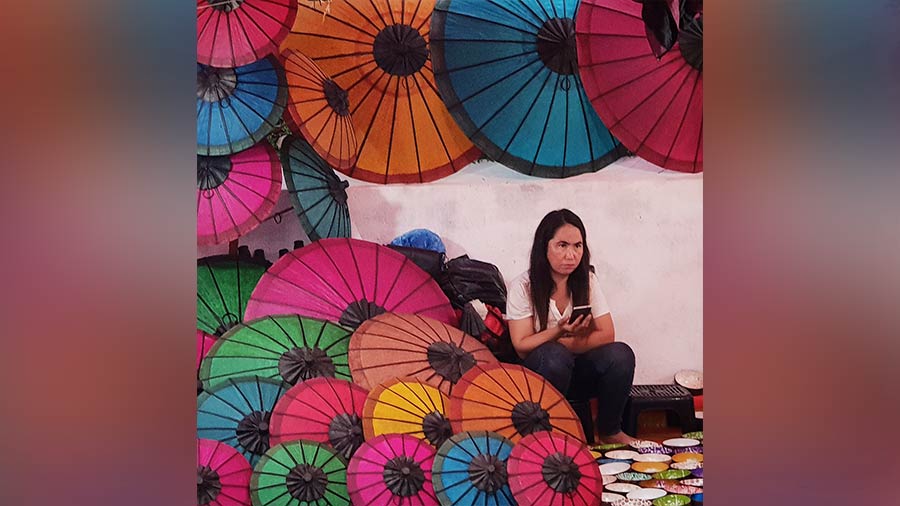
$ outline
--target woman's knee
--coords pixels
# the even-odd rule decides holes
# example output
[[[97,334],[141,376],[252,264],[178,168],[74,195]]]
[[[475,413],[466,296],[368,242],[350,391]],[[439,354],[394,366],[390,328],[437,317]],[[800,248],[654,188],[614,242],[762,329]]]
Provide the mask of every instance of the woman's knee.
[[[617,341],[606,345],[610,349],[606,350],[609,354],[610,360],[617,369],[628,371],[633,371],[635,367],[635,355],[631,347],[626,343]]]

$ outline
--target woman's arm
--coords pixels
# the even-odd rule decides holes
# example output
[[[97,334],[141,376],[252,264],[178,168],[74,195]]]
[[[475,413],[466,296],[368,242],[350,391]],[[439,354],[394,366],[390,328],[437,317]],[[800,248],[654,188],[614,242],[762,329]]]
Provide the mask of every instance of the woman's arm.
[[[522,319],[509,321],[509,326],[511,341],[513,346],[520,358],[523,358],[530,352],[541,345],[547,342],[560,339],[563,335],[576,332],[579,328],[584,327],[586,317],[580,316],[574,323],[560,322],[559,326],[535,333],[534,328],[533,317],[529,317]]]
[[[576,354],[581,354],[598,347],[615,341],[615,329],[611,313],[607,313],[602,316],[592,319],[591,332],[580,334],[576,332],[574,336],[560,338],[559,342],[572,352]]]

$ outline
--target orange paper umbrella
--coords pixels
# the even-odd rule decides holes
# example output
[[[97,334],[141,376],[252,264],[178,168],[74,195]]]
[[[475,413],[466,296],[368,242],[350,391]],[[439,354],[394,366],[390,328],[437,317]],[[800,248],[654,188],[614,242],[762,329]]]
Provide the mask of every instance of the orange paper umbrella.
[[[387,380],[398,377],[411,377],[437,387],[444,393],[449,395],[451,387],[475,364],[497,363],[497,359],[481,342],[456,328],[433,319],[419,315],[384,313],[366,321],[355,331],[350,340],[348,358],[354,382],[370,389]]]
[[[356,161],[357,142],[350,116],[350,105],[347,93],[320,69],[310,58],[299,51],[287,49],[282,56],[288,89],[288,100],[285,117],[291,129],[301,134],[320,157],[330,165],[342,171],[350,169]]]
[[[447,396],[433,386],[417,381],[396,379],[378,386],[370,392],[363,408],[363,430],[367,440],[383,434],[407,434],[427,441],[437,448],[452,435],[451,426],[445,415],[449,403]]]
[[[584,441],[585,436],[579,419],[565,398],[548,382],[539,375],[521,366],[497,363],[485,365],[476,365],[463,376],[452,392],[449,416],[454,432],[477,430],[494,431],[515,442],[528,434],[545,430],[557,431]]]
[[[282,43],[282,49],[297,49],[310,57],[349,94],[350,110],[359,145],[357,164],[345,172],[349,176],[376,183],[407,183],[432,181],[455,172],[476,159],[479,152],[454,121],[440,97],[435,84],[428,46],[431,16],[436,0],[371,0],[363,2],[300,3],[292,34]]]

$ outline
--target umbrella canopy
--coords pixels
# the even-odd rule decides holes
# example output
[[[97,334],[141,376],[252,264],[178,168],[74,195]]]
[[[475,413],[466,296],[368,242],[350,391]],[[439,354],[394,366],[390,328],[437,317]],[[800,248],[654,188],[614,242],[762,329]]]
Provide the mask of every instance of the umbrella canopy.
[[[454,432],[473,430],[486,430],[496,432],[515,442],[534,432],[551,430],[560,432],[584,441],[585,437],[580,421],[570,405],[552,385],[539,375],[521,366],[497,363],[482,366],[477,364],[463,376],[452,392],[449,416]]]
[[[347,475],[346,463],[335,451],[321,444],[308,441],[293,441],[280,444],[269,449],[254,468],[250,482],[250,492],[254,505],[281,506],[319,505],[326,506],[349,506],[346,483]]]
[[[256,376],[275,379],[292,385],[317,377],[336,377],[350,380],[351,376],[347,356],[350,334],[349,330],[329,322],[292,315],[274,317],[268,316],[237,325],[222,336],[215,344],[201,364],[199,378],[208,389],[228,379],[249,376]]]
[[[625,154],[625,150],[602,123],[588,100],[579,76],[576,55],[574,18],[579,0],[515,0],[504,2],[486,2],[482,0],[438,0],[432,20],[432,44],[435,79],[449,111],[463,130],[481,150],[493,159],[523,173],[541,177],[560,178],[598,170]]]
[[[590,452],[583,442],[566,435],[545,431],[531,434],[519,441],[510,453],[507,468],[512,492],[519,504],[538,504],[550,506],[562,506],[568,504],[578,506],[601,506],[602,480],[600,470]]]
[[[198,375],[197,382],[197,391],[198,395],[203,391],[204,387],[202,382],[199,378],[199,372],[202,360],[210,350],[216,339],[212,336],[203,331],[198,329],[197,332],[197,348],[196,367]]]
[[[351,236],[350,218],[346,189],[350,184],[346,181],[339,179],[332,169],[313,149],[307,141],[299,137],[289,136],[282,141],[281,150],[282,165],[289,194],[295,211],[303,228],[310,239],[314,241],[324,238]]]
[[[201,393],[198,399],[197,430],[198,438],[213,439],[230,445],[242,453],[252,465],[269,449],[269,425],[272,409],[288,386],[282,382],[256,377],[250,378],[230,379],[211,390]]]
[[[631,0],[582,0],[576,19],[576,27],[580,70],[587,94],[600,117],[622,143],[639,156],[664,168],[685,172],[699,172],[703,170],[702,155],[702,2],[684,2],[680,15],[681,20],[677,43],[658,59],[654,52],[655,45],[648,41],[648,29],[642,16],[642,3]],[[691,15],[696,4],[700,6],[696,17]]]
[[[282,115],[287,98],[287,90],[282,69],[275,56],[268,56],[256,62],[234,68],[214,68],[197,63],[197,153],[206,156],[218,156],[232,154],[246,149],[262,140],[277,126]]]
[[[252,470],[247,460],[232,447],[214,440],[197,439],[197,496],[199,505],[220,506],[250,506],[249,485]]]
[[[347,470],[347,486],[352,504],[372,506],[399,506],[410,505],[435,506],[439,504],[434,492],[431,473],[436,450],[426,442],[408,435],[398,434],[386,434],[366,441],[357,451],[349,463]]]
[[[270,422],[270,444],[278,444],[289,441],[301,439],[330,444],[344,459],[349,459],[363,441],[362,414],[368,391],[348,381],[332,378],[312,378],[289,389],[275,406]]]
[[[263,276],[247,305],[245,318],[255,318],[270,314],[296,314],[338,322],[343,326],[355,329],[364,321],[385,312],[412,313],[421,314],[452,325],[458,321],[446,296],[434,280],[405,256],[386,247],[370,242],[345,238],[332,238],[320,240],[284,255]]]
[[[353,166],[356,160],[358,146],[350,114],[350,105],[347,92],[322,71],[310,58],[299,51],[288,49],[282,55],[289,95],[285,118],[293,131],[298,132],[307,140],[313,149],[326,163],[343,170],[348,170]]]
[[[507,462],[513,443],[499,434],[485,431],[470,431],[457,434],[450,438],[438,449],[433,466],[433,480],[437,497],[441,504],[445,506],[467,504],[477,505],[512,506],[516,504],[512,496],[508,483]]]
[[[363,429],[367,439],[384,434],[407,434],[427,441],[437,448],[452,435],[451,425],[446,417],[446,413],[449,402],[447,396],[433,386],[413,380],[394,379],[377,386],[370,391],[363,408]]]
[[[415,183],[432,181],[455,172],[476,159],[479,152],[452,119],[436,89],[428,49],[429,27],[435,0],[374,0],[366,2],[332,2],[325,5],[302,2],[291,34],[281,48],[295,48],[312,58],[349,96],[350,112],[358,141],[358,157],[355,165],[344,172],[351,177],[379,183]]]
[[[282,184],[282,172],[277,153],[266,141],[244,151],[228,156],[197,156],[197,241],[199,245],[218,244],[234,240],[254,229],[271,215],[280,193]]]
[[[351,336],[348,356],[354,382],[370,389],[387,380],[397,377],[411,377],[437,387],[444,393],[449,395],[452,386],[475,364],[497,363],[497,359],[482,343],[458,329],[424,316],[384,313],[364,322]]]
[[[296,0],[197,0],[197,62],[216,67],[235,67],[252,63],[277,50],[279,43],[287,36],[296,16]]]
[[[211,335],[220,336],[239,323],[243,321],[243,316],[247,303],[254,288],[268,267],[268,262],[228,256],[214,256],[197,259],[197,328]]]

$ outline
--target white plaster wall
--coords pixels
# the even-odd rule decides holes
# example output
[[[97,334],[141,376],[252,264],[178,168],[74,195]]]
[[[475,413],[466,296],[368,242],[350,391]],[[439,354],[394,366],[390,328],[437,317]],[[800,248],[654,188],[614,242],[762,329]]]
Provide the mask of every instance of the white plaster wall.
[[[670,383],[678,369],[702,369],[702,176],[665,171],[639,158],[632,157],[621,160],[597,172],[560,180],[527,177],[493,162],[478,162],[440,181],[421,185],[378,185],[351,179],[348,191],[353,237],[384,244],[412,228],[428,228],[442,237],[450,258],[467,253],[473,258],[494,263],[508,280],[526,269],[534,230],[542,217],[550,210],[566,207],[577,213],[585,222],[592,259],[613,312],[618,338],[631,344],[637,356],[636,383]],[[292,247],[293,239],[307,240],[294,215],[285,214],[281,225],[268,221],[241,240],[252,248],[264,248],[270,261],[277,259],[277,250]],[[226,246],[199,249],[200,256],[228,251]],[[284,192],[276,210],[291,207]]]

